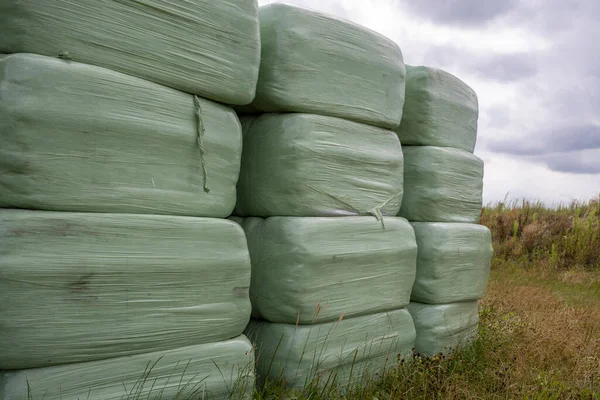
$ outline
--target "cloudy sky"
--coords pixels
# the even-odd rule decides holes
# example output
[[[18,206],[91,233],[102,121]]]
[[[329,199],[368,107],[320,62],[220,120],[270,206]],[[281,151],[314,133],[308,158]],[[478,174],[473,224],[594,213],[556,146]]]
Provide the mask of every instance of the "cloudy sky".
[[[286,0],[286,2],[330,13],[373,29],[396,41],[401,48],[407,64],[437,67],[454,74],[471,86],[478,94],[480,109],[478,142],[475,154],[485,161],[484,202],[512,198],[540,199],[548,203],[567,202],[574,198],[585,199],[600,195],[600,0]],[[261,5],[275,2],[271,0],[258,0]]]

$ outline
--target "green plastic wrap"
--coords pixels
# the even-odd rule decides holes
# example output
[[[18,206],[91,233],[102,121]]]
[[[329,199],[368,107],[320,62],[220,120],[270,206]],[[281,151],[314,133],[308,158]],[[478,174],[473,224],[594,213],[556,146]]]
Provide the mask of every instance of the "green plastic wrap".
[[[418,254],[416,278],[412,291],[411,300],[418,302],[430,304],[441,304],[467,301],[480,299],[484,296],[490,272],[490,264],[493,253],[491,233],[487,227],[481,225],[458,223],[417,223],[412,224],[415,232],[418,249]]]
[[[248,339],[242,335],[227,341],[190,346],[162,352],[156,352],[104,360],[24,370],[0,372],[0,398],[8,400],[30,399],[35,400],[112,400],[137,399],[229,399],[230,393],[247,398],[251,398],[255,378],[253,365],[254,351]]]
[[[31,54],[0,55],[0,207],[65,211],[170,214],[224,218],[230,214],[235,205],[242,146],[241,126],[234,111],[228,107],[143,80],[103,68]]]
[[[395,128],[400,124],[405,92],[405,68],[402,54],[397,44],[382,35],[354,23],[316,12],[286,4],[277,3],[261,7],[259,11],[262,46],[259,79],[253,108],[268,112],[300,112],[336,116],[387,128]]]
[[[405,146],[403,150],[404,154],[404,193],[401,210],[398,215],[406,218],[410,221],[427,222],[452,222],[475,223],[479,222],[482,205],[483,175],[483,161],[474,155],[462,150],[429,146]]]
[[[262,319],[272,322],[308,324],[334,321],[338,319],[398,309],[408,305],[416,271],[417,247],[414,232],[410,224],[404,218],[388,217],[384,219],[384,227],[373,217],[312,218],[308,217],[271,217],[265,220],[250,217],[242,223],[247,235],[252,267],[250,292],[253,318]]]
[[[478,335],[478,326],[479,318],[477,301],[439,305],[430,305],[413,302],[409,304],[408,309],[413,319],[416,331],[416,339],[414,349],[417,354],[432,356],[440,353],[448,355],[460,348],[470,345]]]
[[[226,218],[236,223],[241,226],[244,222],[245,218],[236,216],[234,216],[233,215]]]
[[[403,189],[403,153],[398,137],[392,131],[338,118],[309,114],[264,114],[258,117],[245,117],[241,119],[244,145],[235,214],[241,216],[267,217],[272,216],[313,216],[386,215],[395,217],[401,205]]]
[[[271,381],[283,378],[287,386],[301,388],[318,378],[321,383],[337,383],[345,387],[349,382],[359,383],[382,373],[384,369],[393,368],[400,359],[410,357],[415,338],[415,330],[410,314],[404,309],[347,319],[339,321],[312,325],[301,325],[274,323],[252,320],[245,333],[256,346],[257,370],[258,380],[261,385],[267,378]]]
[[[0,210],[0,369],[16,369],[77,362],[136,354],[228,339],[241,334],[250,317],[251,307],[249,298],[250,260],[243,230],[233,222],[219,219],[125,214],[76,213],[18,210]]]
[[[256,0],[131,0],[3,0],[0,4],[0,24],[2,31],[0,38],[0,53],[32,53],[69,59],[79,62],[104,67],[227,104],[248,104],[254,99],[260,61],[260,35],[258,17],[258,5]]]
[[[264,218],[256,217],[245,217],[231,216],[227,218],[235,222],[240,225],[243,229],[247,238],[249,233],[255,226],[259,226],[264,220]]]
[[[457,148],[473,153],[477,137],[478,101],[476,93],[467,85],[456,77],[442,70],[421,66],[416,67],[406,65],[406,96],[401,124],[396,130],[403,145],[433,146]]]

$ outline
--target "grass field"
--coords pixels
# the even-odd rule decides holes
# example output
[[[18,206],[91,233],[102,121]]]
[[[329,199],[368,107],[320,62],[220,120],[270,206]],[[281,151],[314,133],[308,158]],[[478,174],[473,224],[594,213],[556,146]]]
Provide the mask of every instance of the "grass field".
[[[507,399],[600,399],[600,203],[599,199],[584,203],[577,203],[552,209],[546,208],[540,203],[519,202],[510,204],[500,203],[483,209],[481,223],[492,229],[495,253],[488,291],[480,306],[480,337],[472,347],[449,358],[417,359],[409,366],[402,366],[388,374],[382,383],[366,383],[345,393],[313,390],[302,393],[293,393],[272,385],[256,395],[257,399],[293,398],[330,399]]]

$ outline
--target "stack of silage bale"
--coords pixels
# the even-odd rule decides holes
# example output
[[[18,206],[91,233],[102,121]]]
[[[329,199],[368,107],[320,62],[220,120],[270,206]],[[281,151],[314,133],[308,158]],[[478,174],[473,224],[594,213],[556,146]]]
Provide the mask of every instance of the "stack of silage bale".
[[[262,55],[256,100],[244,111],[257,110],[264,113],[242,117],[244,146],[235,215],[246,231],[252,264],[251,298],[253,306],[253,319],[246,332],[257,346],[257,372],[261,380],[283,378],[288,386],[301,387],[308,383],[348,384],[349,379],[370,376],[394,365],[400,356],[410,355],[415,336],[414,325],[406,308],[415,276],[417,250],[414,232],[407,219],[396,217],[401,205],[403,189],[403,156],[400,141],[392,129],[399,125],[403,106],[405,69],[400,49],[392,41],[362,27],[315,12],[284,4],[273,4],[260,9]]]
[[[226,218],[234,208],[241,158],[242,128],[233,109],[214,101],[236,105],[248,104],[254,97],[260,54],[257,1],[251,0],[141,2],[45,0],[6,0],[0,8],[0,80],[0,208],[0,288],[0,399],[71,399],[172,398],[177,394],[226,399],[231,388],[250,389],[254,381],[252,345],[242,333],[250,317],[250,261],[244,231]]]
[[[418,247],[417,273],[409,307],[417,332],[415,352],[428,355],[451,352],[463,344],[468,344],[478,333],[478,299],[483,297],[488,280],[492,250],[490,230],[478,224],[482,204],[483,162],[473,154],[477,135],[478,101],[473,90],[453,75],[433,68],[407,66],[406,95],[403,119],[397,132],[404,146],[405,166],[405,195],[399,215],[411,221],[415,231]]]

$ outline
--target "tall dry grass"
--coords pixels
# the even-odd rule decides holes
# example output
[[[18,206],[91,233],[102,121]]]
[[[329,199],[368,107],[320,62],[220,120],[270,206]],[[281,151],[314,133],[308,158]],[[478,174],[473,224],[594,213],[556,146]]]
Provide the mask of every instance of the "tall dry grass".
[[[534,265],[559,269],[579,268],[600,269],[600,197],[586,202],[575,202],[554,208],[545,207],[541,202],[518,201],[497,203],[486,207],[482,210],[481,222],[492,230],[496,257],[505,261],[514,261],[522,263],[524,268]]]

